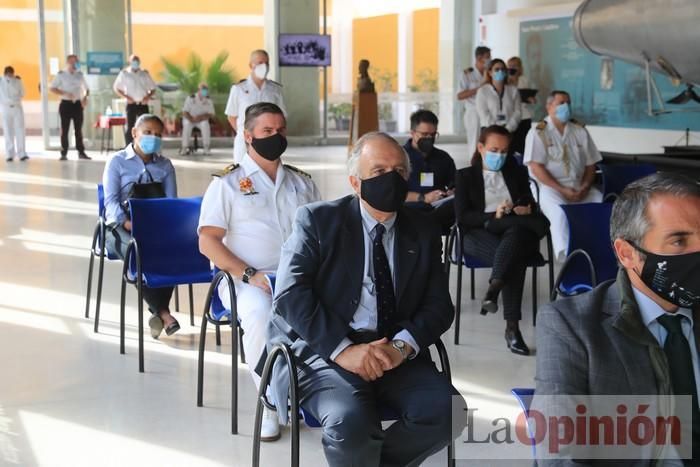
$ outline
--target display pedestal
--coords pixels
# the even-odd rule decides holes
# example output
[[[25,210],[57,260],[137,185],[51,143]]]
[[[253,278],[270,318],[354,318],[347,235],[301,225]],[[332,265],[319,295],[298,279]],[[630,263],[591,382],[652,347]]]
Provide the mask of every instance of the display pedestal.
[[[350,148],[364,134],[378,130],[378,115],[377,94],[373,92],[357,92],[353,92],[352,113],[350,125],[350,134],[348,144]]]

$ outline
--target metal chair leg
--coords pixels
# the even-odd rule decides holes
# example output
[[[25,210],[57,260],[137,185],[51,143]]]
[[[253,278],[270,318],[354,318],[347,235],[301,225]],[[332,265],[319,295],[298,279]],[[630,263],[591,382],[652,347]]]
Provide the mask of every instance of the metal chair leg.
[[[474,268],[470,268],[470,289],[471,299],[475,301],[475,270]]]
[[[90,251],[89,264],[87,286],[86,298],[85,311],[85,318],[89,320],[89,311],[90,307],[91,293],[93,274],[93,270],[95,255],[95,250],[97,242],[97,238],[99,234],[100,225],[99,222],[95,228],[92,240]]]
[[[139,372],[144,374],[144,338],[143,334],[144,330],[143,317],[143,286],[141,272],[139,269],[137,280],[138,320],[138,334],[139,356]]]
[[[258,392],[254,430],[252,465],[255,467],[260,467],[260,446],[261,442],[260,431],[262,423],[262,414],[266,399],[265,396],[266,389],[271,380],[273,366],[276,359],[281,356],[285,359],[289,372],[289,389],[291,434],[291,467],[299,467],[299,418],[298,379],[296,367],[291,350],[284,344],[277,344],[271,350],[265,363]]]
[[[243,342],[243,336],[244,332],[241,326],[239,325],[237,326],[238,330],[238,335],[239,343],[240,355],[241,363],[246,364],[246,360],[244,347]]]
[[[215,325],[216,344],[218,346],[221,346],[221,340],[220,327],[217,323],[217,325]]]
[[[179,293],[178,286],[176,286],[174,287],[175,305],[175,310],[176,312],[180,312]]]
[[[197,402],[198,407],[203,407],[203,387],[204,365],[204,358],[206,334],[208,320],[206,316],[208,310],[205,306],[205,310],[201,322],[198,357]],[[209,302],[210,298],[206,301]]]
[[[532,312],[533,326],[536,326],[537,304],[537,294],[538,290],[537,283],[537,267],[532,267]]]
[[[194,318],[194,309],[193,290],[193,286],[192,284],[188,284],[189,297],[190,313],[190,325],[193,326],[195,325]]]
[[[125,308],[126,282],[122,274],[121,288],[120,309],[120,354],[125,354]]]
[[[94,329],[94,333],[98,333],[99,324],[100,316],[101,302],[103,286],[104,268],[104,262],[106,253],[104,245],[100,248],[100,253],[98,269],[98,277],[97,288],[96,303],[95,316]]]

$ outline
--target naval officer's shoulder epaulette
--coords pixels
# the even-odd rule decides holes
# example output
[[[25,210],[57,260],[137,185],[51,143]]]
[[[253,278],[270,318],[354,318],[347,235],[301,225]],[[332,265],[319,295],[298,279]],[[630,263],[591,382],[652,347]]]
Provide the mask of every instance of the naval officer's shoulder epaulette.
[[[247,78],[243,78],[245,79],[241,79],[238,83],[235,84],[241,84],[247,81]]]
[[[223,177],[231,173],[240,167],[240,165],[236,163],[233,163],[221,170],[212,174],[212,176],[217,177]]]
[[[541,131],[545,129],[547,125],[547,121],[545,120],[543,120],[537,123],[536,128],[538,131]]]
[[[312,178],[311,175],[306,172],[303,171],[294,166],[286,164],[282,164],[285,165],[283,166],[294,172],[301,175],[306,177],[310,179]]]
[[[283,85],[273,80],[269,79],[267,79],[268,82],[278,86],[281,87],[283,87]]]
[[[474,68],[472,67],[468,67],[470,68],[466,68],[464,71],[467,73],[470,73],[474,71]]]
[[[585,123],[584,123],[572,118],[572,119],[569,120],[569,122],[582,128],[585,128]]]
[[[21,80],[21,77],[17,75],[15,75],[15,77],[17,80]]]

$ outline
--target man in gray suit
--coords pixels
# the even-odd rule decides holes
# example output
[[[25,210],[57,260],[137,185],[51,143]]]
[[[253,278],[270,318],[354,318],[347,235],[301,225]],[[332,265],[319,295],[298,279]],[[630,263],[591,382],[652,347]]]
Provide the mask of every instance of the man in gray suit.
[[[403,207],[410,170],[408,155],[394,139],[384,133],[370,133],[357,140],[348,162],[351,184],[356,194],[330,202],[314,203],[298,209],[291,234],[283,247],[276,279],[276,290],[268,346],[282,341],[291,346],[299,366],[299,390],[301,405],[323,424],[323,450],[330,466],[419,465],[425,458],[446,446],[452,439],[452,396],[458,394],[449,381],[432,363],[428,349],[450,326],[454,312],[442,263],[440,229],[421,213]],[[278,407],[287,405],[288,374],[279,359],[273,373],[273,399]],[[390,407],[400,418],[385,431],[381,429],[378,407]]]
[[[699,326],[693,326],[700,316],[700,186],[694,181],[678,175],[656,174],[630,184],[616,201],[612,211],[610,231],[615,252],[621,268],[616,281],[605,282],[586,294],[553,302],[543,307],[538,315],[537,342],[536,396],[532,406],[542,409],[537,403],[550,395],[691,395],[692,427],[693,460],[631,460],[613,464],[634,466],[669,465],[697,465],[700,414],[697,399],[700,370],[698,362]],[[570,459],[545,461],[545,465],[582,465]],[[613,461],[578,461],[588,465],[610,465]]]

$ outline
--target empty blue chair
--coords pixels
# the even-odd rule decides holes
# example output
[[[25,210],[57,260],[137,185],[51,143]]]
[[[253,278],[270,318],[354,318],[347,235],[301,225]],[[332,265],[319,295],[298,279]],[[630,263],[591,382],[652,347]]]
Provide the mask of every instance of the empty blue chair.
[[[534,388],[513,388],[510,392],[514,395],[520,406],[524,415],[527,425],[526,425],[528,436],[531,442],[533,459],[536,459],[536,446],[535,437],[532,431],[531,425],[527,422],[527,418],[529,415],[530,408],[535,392]]]
[[[568,254],[552,289],[550,300],[555,300],[558,295],[569,296],[576,295],[590,290],[601,282],[615,278],[618,270],[616,258],[613,251],[609,233],[612,204],[608,203],[585,203],[581,204],[562,205],[569,225],[569,237]]]
[[[211,283],[214,275],[208,259],[199,252],[197,229],[201,206],[201,197],[189,198],[129,199],[130,216],[132,221],[132,236],[127,249],[122,275],[120,310],[120,353],[124,354],[125,298],[127,283],[136,284],[138,297],[139,359],[139,371],[144,372],[143,345],[143,308],[142,287],[174,287],[185,284],[190,287],[190,298],[191,314],[193,309],[191,285],[197,283]]]
[[[277,358],[283,358],[289,369],[289,392],[290,414],[299,414],[308,427],[322,427],[321,423],[299,406],[297,368],[294,355],[289,347],[283,343],[278,343],[269,351],[262,373],[260,387],[258,393],[254,431],[253,459],[252,463],[253,467],[260,467],[260,431],[262,424],[262,414],[264,406],[272,407],[266,396],[266,388],[270,383],[272,375],[272,368]],[[292,446],[291,453],[291,467],[299,467],[299,417],[290,417]],[[451,371],[447,352],[442,342],[439,338],[435,345],[440,363],[441,372],[451,381]],[[387,407],[379,407],[379,413],[382,421],[392,421],[400,417]],[[447,454],[447,467],[454,466],[454,441],[448,445]]]
[[[459,345],[462,287],[462,266],[467,267],[470,271],[470,289],[471,299],[475,300],[475,269],[491,268],[491,265],[484,264],[476,258],[470,256],[462,251],[463,246],[461,229],[456,222],[451,231],[446,244],[447,257],[449,264],[453,264],[457,266],[457,286],[455,304],[454,341],[455,345]],[[548,231],[546,236],[547,254],[547,258],[544,258],[539,252],[537,258],[531,262],[528,266],[532,268],[532,302],[533,324],[536,325],[537,303],[537,268],[547,266],[549,274],[549,285],[550,291],[554,284],[553,251],[551,236]]]
[[[656,167],[651,164],[599,164],[602,176],[603,198],[607,200],[615,197],[621,193],[627,185],[643,177],[656,173]]]

